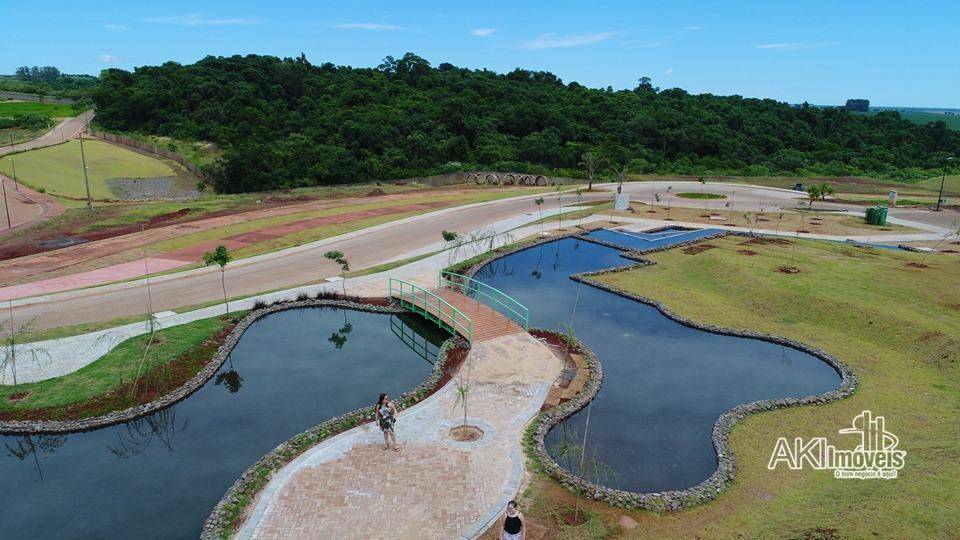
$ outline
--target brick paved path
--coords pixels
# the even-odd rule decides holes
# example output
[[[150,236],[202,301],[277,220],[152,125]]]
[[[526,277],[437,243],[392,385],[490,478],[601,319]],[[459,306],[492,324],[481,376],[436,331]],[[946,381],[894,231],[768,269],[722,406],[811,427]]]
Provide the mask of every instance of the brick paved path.
[[[547,347],[524,332],[475,344],[463,368],[464,377],[469,372],[468,422],[484,429],[484,438],[472,443],[456,443],[447,436],[451,428],[462,422],[462,409],[454,408],[456,379],[425,401],[400,414],[396,430],[403,452],[383,451],[381,433],[372,425],[361,426],[328,440],[306,452],[276,474],[263,493],[240,532],[239,538],[417,538],[476,538],[501,515],[507,501],[516,495],[523,474],[522,433],[526,423],[537,413],[550,387],[560,375],[561,363]]]

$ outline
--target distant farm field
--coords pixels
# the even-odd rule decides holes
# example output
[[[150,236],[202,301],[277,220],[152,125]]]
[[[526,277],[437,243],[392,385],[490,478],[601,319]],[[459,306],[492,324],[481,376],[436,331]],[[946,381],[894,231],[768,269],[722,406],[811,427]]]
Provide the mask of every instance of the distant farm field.
[[[37,114],[43,116],[56,118],[61,117],[69,117],[76,116],[72,106],[63,104],[43,103],[33,102],[0,102],[0,116],[4,116],[11,117],[18,114]]]
[[[960,129],[960,116],[951,116],[921,111],[907,110],[899,110],[900,117],[919,125],[924,125],[931,122],[940,121],[945,122],[947,126],[953,129]],[[882,111],[874,110],[864,113],[857,113],[860,114],[874,115]]]
[[[36,189],[41,188],[51,194],[81,199],[86,196],[81,162],[80,143],[75,139],[66,143],[0,158],[0,171],[11,177],[13,170],[10,160],[15,160],[17,176],[26,184]],[[175,171],[164,162],[103,141],[95,140],[84,140],[84,147],[92,196],[98,199],[108,199],[114,196],[106,183],[108,179],[125,178],[151,178],[177,175]]]

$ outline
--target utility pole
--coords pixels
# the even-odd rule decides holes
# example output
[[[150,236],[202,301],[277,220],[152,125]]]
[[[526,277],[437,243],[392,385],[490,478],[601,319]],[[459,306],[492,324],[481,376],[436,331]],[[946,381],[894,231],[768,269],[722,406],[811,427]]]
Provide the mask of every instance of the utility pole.
[[[8,225],[8,229],[12,228],[11,218],[9,210],[5,188],[5,183],[1,177],[0,179],[0,188],[2,188],[2,192],[4,201],[5,211]]]
[[[92,199],[90,191],[89,184],[87,168],[85,160],[84,148],[83,144],[82,131],[78,133],[79,138],[81,154],[83,171],[87,198],[87,205],[89,210],[92,211],[93,207]]]
[[[15,165],[15,161],[13,155],[14,146],[13,141],[12,133],[9,134],[10,137],[11,155],[10,154],[11,165],[13,169],[13,177],[14,187],[16,191],[19,191],[19,186],[17,180]]]
[[[941,183],[936,206],[935,211],[940,211],[940,205],[943,198],[943,194],[947,164],[946,162],[952,161],[956,158],[953,157],[948,157],[945,161],[943,168]]]

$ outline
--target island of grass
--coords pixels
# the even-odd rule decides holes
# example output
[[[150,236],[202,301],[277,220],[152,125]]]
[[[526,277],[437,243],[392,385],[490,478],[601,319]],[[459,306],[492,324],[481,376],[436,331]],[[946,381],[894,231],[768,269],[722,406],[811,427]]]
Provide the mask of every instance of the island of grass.
[[[238,312],[227,316],[208,318],[127,339],[96,361],[71,374],[33,383],[0,385],[0,420],[73,420],[99,416],[151,401],[178,388],[199,372],[214,355],[222,341],[246,312]],[[36,357],[41,362],[50,361],[41,354]],[[20,363],[30,361],[22,358]]]
[[[682,192],[676,194],[677,197],[687,199],[705,200],[709,200],[726,199],[725,195],[713,193],[689,192]]]
[[[750,416],[736,425],[730,441],[737,460],[737,474],[728,491],[709,504],[674,513],[627,512],[591,502],[587,508],[614,528],[620,515],[628,514],[639,523],[636,537],[736,537],[855,538],[876,536],[898,538],[948,538],[960,529],[960,490],[956,489],[960,471],[960,412],[960,254],[934,254],[921,261],[921,254],[858,247],[839,243],[730,236],[701,243],[702,250],[671,249],[647,256],[658,264],[595,277],[600,281],[661,302],[678,315],[703,323],[780,335],[820,348],[848,363],[861,379],[858,391],[852,397],[819,406],[782,409]],[[777,439],[825,437],[839,448],[853,449],[860,439],[837,434],[865,409],[886,418],[886,429],[899,437],[899,449],[906,451],[906,464],[897,480],[836,480],[831,471],[770,469],[766,468]],[[573,495],[542,476],[534,481],[524,502],[527,519],[555,529],[551,510],[575,503]],[[801,272],[787,275],[776,270],[787,265],[799,268]]]
[[[10,161],[14,160],[18,178],[30,187],[52,194],[78,199],[86,198],[86,194],[79,141],[71,140],[65,143],[0,158],[0,172],[10,176],[14,166]],[[83,142],[91,194],[94,199],[110,199],[115,197],[106,180],[169,177],[178,174],[168,164],[158,159],[138,153],[120,146],[94,139],[87,139]]]

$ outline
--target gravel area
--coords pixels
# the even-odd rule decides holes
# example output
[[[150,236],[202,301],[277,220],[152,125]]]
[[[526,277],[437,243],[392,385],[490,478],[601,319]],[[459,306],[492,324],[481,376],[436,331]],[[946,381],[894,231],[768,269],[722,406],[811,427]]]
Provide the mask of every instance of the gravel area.
[[[195,188],[184,185],[183,180],[175,176],[147,178],[120,178],[107,180],[107,184],[118,200],[137,200],[154,199],[177,200],[195,199],[201,195]]]

